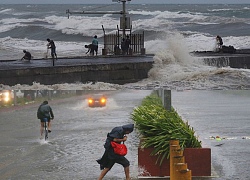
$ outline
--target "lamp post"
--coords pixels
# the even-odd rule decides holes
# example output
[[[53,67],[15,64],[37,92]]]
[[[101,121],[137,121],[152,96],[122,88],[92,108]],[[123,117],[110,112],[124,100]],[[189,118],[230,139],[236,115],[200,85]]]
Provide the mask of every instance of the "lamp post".
[[[74,11],[66,10],[66,14],[68,14],[68,19],[70,14],[121,14],[122,16],[120,20],[120,29],[122,29],[123,34],[122,32],[124,39],[126,35],[126,32],[127,26],[130,26],[130,23],[127,22],[128,20],[126,16],[127,12],[126,11],[126,2],[130,2],[132,0],[112,0],[112,2],[122,2],[122,11],[113,12],[97,11],[82,11],[78,12]],[[131,27],[127,28],[130,29],[130,28]]]
[[[122,21],[122,25],[121,29],[123,30],[123,38],[125,38],[126,34],[125,36],[126,26],[126,0],[122,0],[123,6],[122,16],[123,14],[122,18],[123,16]]]

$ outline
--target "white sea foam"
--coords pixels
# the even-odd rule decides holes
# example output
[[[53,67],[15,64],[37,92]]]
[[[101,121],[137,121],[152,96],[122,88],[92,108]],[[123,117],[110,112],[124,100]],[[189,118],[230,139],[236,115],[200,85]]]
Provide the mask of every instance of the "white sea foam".
[[[45,53],[47,52],[46,46],[47,42],[38,40],[22,39],[16,38],[6,37],[4,38],[0,38],[0,49],[6,50],[6,54],[10,50],[12,53],[4,56],[4,59],[17,59],[17,57],[21,57],[23,54],[22,50],[25,49],[30,51],[35,58],[43,58]],[[186,51],[212,51],[215,49],[215,45],[216,41],[215,38],[205,34],[190,32],[190,35],[184,37],[181,44],[184,44]],[[89,42],[72,42],[56,41],[57,53],[59,57],[80,56],[84,56],[86,51],[84,47],[85,44],[89,44]],[[169,48],[171,36],[174,37],[173,32],[167,31],[166,30],[165,35],[163,33],[159,34],[159,38],[156,37],[154,40],[150,40],[145,42],[146,53],[152,53],[154,54],[160,51],[165,50]],[[241,36],[237,37],[233,36],[229,36],[227,37],[223,37],[223,41],[225,45],[229,45],[233,46],[238,49],[246,49],[250,47],[250,36]],[[99,48],[101,52],[103,46],[100,42]],[[1,56],[0,54],[0,59],[2,59]],[[5,54],[3,52],[2,56]]]
[[[225,8],[221,9],[210,9],[212,10],[208,9],[208,11],[214,12],[227,11],[231,11],[236,9],[228,8],[223,9]]]
[[[10,30],[14,29],[18,27],[22,27],[27,26],[29,25],[24,23],[29,23],[37,21],[41,21],[41,19],[32,18],[26,19],[10,18],[6,18],[1,20],[0,21],[1,26],[0,29],[0,33],[9,31]]]
[[[154,67],[150,70],[148,78],[140,82],[118,86],[105,83],[97,84],[59,84],[51,86],[45,86],[36,82],[32,86],[20,85],[14,86],[14,88],[49,89],[80,89],[106,89],[132,88],[137,86],[148,87],[152,85],[155,87],[158,85],[176,89],[193,88],[197,89],[208,88],[221,88],[225,89],[230,88],[230,85],[236,86],[240,84],[246,85],[250,76],[249,70],[210,67],[200,63],[202,60],[190,56],[188,52],[195,51],[213,51],[215,47],[215,42],[214,31],[206,33],[198,28],[202,25],[208,25],[211,29],[215,24],[215,28],[228,23],[233,27],[239,23],[250,23],[248,18],[236,18],[221,16],[207,16],[206,12],[202,13],[176,10],[176,12],[164,11],[149,11],[143,10],[129,10],[129,13],[133,19],[133,27],[132,32],[137,32],[142,30],[146,30],[146,42],[145,40],[146,53],[153,53],[155,62]],[[48,33],[54,33],[54,29],[59,35],[61,40],[55,41],[57,48],[57,53],[59,57],[80,56],[84,56],[86,51],[84,45],[90,43],[85,41],[83,36],[83,42],[65,42],[61,33],[69,35],[77,34],[88,37],[95,35],[102,38],[103,34],[101,25],[104,25],[105,33],[115,33],[116,27],[119,23],[119,18],[112,15],[104,15],[99,17],[87,16],[83,15],[79,16],[72,15],[68,20],[65,15],[60,16],[50,12],[46,17],[36,18],[8,18],[0,20],[0,33],[9,31],[18,27],[30,25],[40,26],[47,30]],[[27,38],[21,38],[5,37],[0,39],[0,59],[17,59],[23,56],[23,49],[30,51],[35,58],[42,58],[47,51],[46,46],[46,40],[35,40]],[[224,45],[231,45],[238,49],[250,48],[250,36],[222,36]],[[172,32],[175,28],[189,26],[192,24],[200,24],[195,28],[191,28],[190,32],[186,29],[181,32]],[[0,14],[13,14],[13,9],[8,9],[0,10]],[[16,11],[22,15],[26,15],[24,11]],[[99,45],[100,51],[103,46],[101,42]],[[7,89],[8,86],[1,86]],[[179,34],[184,33],[184,36]]]
[[[16,86],[11,86],[0,84],[0,89],[4,89],[8,90],[12,89],[19,90],[115,90],[122,89],[122,86],[120,85],[107,83],[101,82],[91,83],[93,82],[87,83],[67,83],[61,84],[45,85],[38,83],[34,82],[32,85],[18,84],[14,85]]]
[[[14,29],[17,25],[18,24],[13,24],[15,25],[2,25],[0,28],[0,33],[9,31],[10,30]]]
[[[186,43],[186,40],[179,34],[177,33],[167,40],[169,41],[168,49],[157,52],[154,58],[154,64],[153,68],[149,72],[149,78],[143,80],[134,84],[129,84],[125,86],[127,87],[132,86],[138,88],[149,87],[167,87],[167,88],[180,90],[185,89],[230,89],[232,88],[241,89],[241,88],[249,85],[250,70],[233,69],[228,67],[223,68],[219,68],[205,65],[202,60],[194,57],[190,56]]]
[[[228,17],[212,16],[208,16],[204,13],[194,12],[185,12],[185,13],[178,11],[174,12],[166,11],[147,11],[143,10],[141,11],[137,11],[133,10],[128,12],[132,15],[137,15],[152,16],[152,17],[142,20],[145,20],[145,24],[152,26],[154,26],[156,30],[158,27],[162,27],[160,25],[164,23],[179,24],[195,23],[196,24],[219,24],[223,22],[224,23],[249,23],[249,21],[248,20],[244,18]],[[137,20],[136,19],[133,23],[137,24],[141,19]],[[152,23],[148,24],[146,20],[151,20]],[[184,19],[181,22],[180,19]]]
[[[191,35],[183,37],[181,42],[183,50],[188,51],[186,52],[199,51],[214,51],[216,46],[216,41],[215,37],[208,36],[205,34],[190,32]],[[147,41],[145,44],[146,49],[148,53],[156,53],[165,49],[169,48],[170,42],[173,41],[171,37],[176,37],[173,32],[167,31],[165,36],[161,34],[161,39],[160,37],[154,40]],[[224,45],[229,46],[229,45],[233,46],[237,49],[248,49],[250,46],[250,36],[241,36],[239,37],[229,36],[227,37],[223,37],[223,39]]]
[[[139,82],[122,85],[112,84],[100,82],[96,83],[78,83],[70,84],[66,83],[62,84],[46,85],[34,82],[32,86],[19,84],[11,87],[4,85],[0,86],[1,89],[23,89],[28,90],[32,89],[36,90],[41,89],[66,90],[114,90],[128,88],[134,88],[147,89],[163,87],[166,88],[179,90],[188,89],[242,89],[249,88],[250,80],[250,69],[233,69],[228,67],[220,68],[205,65],[201,59],[193,57],[189,54],[189,48],[186,39],[182,35],[176,32],[166,37],[165,42],[168,42],[167,49],[162,48],[162,49],[157,51],[154,57],[154,63],[153,67],[149,72],[149,77]]]
[[[0,14],[4,14],[13,10],[14,9],[2,9],[4,10],[0,10]]]
[[[105,30],[106,29],[113,29],[112,31],[116,30],[114,26],[114,24],[118,24],[119,23],[118,19],[114,19],[109,17],[97,17],[77,16],[72,16],[71,15],[69,19],[66,17],[50,16],[45,18],[46,22],[50,23],[55,25],[50,28],[57,30],[61,30],[63,33],[68,34],[81,34],[84,36],[91,36],[97,35],[98,37],[102,37],[103,33],[101,25],[104,25]]]
[[[30,22],[39,21],[43,21],[39,18],[31,18],[25,19],[11,18],[4,18],[6,19],[2,19],[0,22],[4,24],[13,24],[18,23],[18,24]]]
[[[166,11],[144,11],[146,10],[138,11],[132,10],[128,12],[130,13],[128,14],[141,15],[149,15],[154,16],[154,17],[159,19],[161,18],[166,19],[183,18],[194,18],[201,19],[205,17],[205,16],[200,13],[192,13],[190,12],[182,13],[178,11],[174,12]]]

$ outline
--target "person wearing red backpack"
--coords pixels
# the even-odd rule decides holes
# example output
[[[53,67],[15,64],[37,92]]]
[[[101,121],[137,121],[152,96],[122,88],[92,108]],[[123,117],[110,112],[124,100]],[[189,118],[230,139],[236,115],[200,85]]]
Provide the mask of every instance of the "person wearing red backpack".
[[[100,168],[102,171],[98,179],[98,180],[102,180],[106,174],[110,171],[114,164],[117,163],[123,166],[126,178],[126,180],[130,180],[129,168],[130,164],[130,163],[123,155],[115,154],[113,147],[111,146],[111,142],[121,143],[123,142],[124,143],[127,139],[126,133],[127,134],[128,134],[132,132],[134,128],[134,124],[129,124],[125,125],[113,128],[110,133],[107,134],[107,138],[105,143],[104,145],[105,151],[102,157],[96,161],[100,164]]]

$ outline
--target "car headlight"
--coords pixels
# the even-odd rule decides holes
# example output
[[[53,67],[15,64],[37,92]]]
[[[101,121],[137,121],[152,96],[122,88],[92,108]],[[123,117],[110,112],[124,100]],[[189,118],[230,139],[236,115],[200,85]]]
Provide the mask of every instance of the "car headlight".
[[[88,103],[91,104],[93,103],[93,99],[88,99]]]
[[[106,103],[106,99],[105,98],[101,98],[101,102],[100,100],[101,103]]]
[[[8,92],[4,92],[3,94],[3,98],[5,102],[11,101],[10,100],[10,93]]]

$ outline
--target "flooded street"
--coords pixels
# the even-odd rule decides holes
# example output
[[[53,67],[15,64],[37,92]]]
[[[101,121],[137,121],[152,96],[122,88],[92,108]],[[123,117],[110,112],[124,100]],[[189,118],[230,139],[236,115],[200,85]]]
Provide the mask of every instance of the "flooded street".
[[[249,109],[250,105],[250,91],[225,90],[223,91],[218,91],[194,91],[174,92],[172,96],[173,105],[180,115],[186,120],[188,120],[189,124],[193,127],[202,142],[202,146],[211,148],[212,158],[212,174],[215,178],[210,179],[223,180],[246,180],[250,179],[249,165],[250,159],[250,113]],[[218,136],[223,140],[217,141],[213,138]]]
[[[122,90],[107,92],[108,101],[106,107],[100,108],[89,108],[86,101],[87,95],[75,96],[70,98],[48,101],[53,109],[56,118],[52,122],[52,133],[49,134],[49,141],[39,140],[39,133],[40,122],[36,117],[36,112],[39,104],[32,104],[6,111],[0,111],[0,129],[1,133],[0,140],[0,180],[7,180],[49,179],[58,180],[66,180],[70,179],[77,180],[96,180],[101,171],[95,160],[101,157],[104,151],[103,145],[107,134],[113,127],[131,123],[130,114],[134,107],[138,106],[143,98],[150,94],[151,91],[141,90]],[[249,167],[250,157],[250,142],[249,121],[250,113],[248,109],[250,105],[250,91],[233,91],[172,91],[172,104],[179,114],[194,128],[202,143],[203,147],[210,147],[212,150],[212,177],[204,179],[229,180],[245,180],[250,179]],[[131,164],[131,176],[133,180],[138,179],[138,174],[137,149],[139,140],[135,131],[129,135],[127,143],[128,149],[127,157]],[[122,166],[116,164],[104,179],[109,180],[120,180],[124,179],[124,174]],[[210,137],[220,136],[222,140],[218,142]],[[203,178],[194,178],[196,180]]]
[[[52,133],[50,133],[48,142],[39,139],[39,130],[40,122],[36,117],[36,112],[39,105],[34,105],[13,111],[5,112],[1,112],[0,123],[0,129],[1,133],[0,140],[0,180],[15,179],[21,180],[34,179],[51,179],[55,180],[59,179],[92,180],[97,178],[101,172],[96,160],[101,157],[104,151],[103,145],[107,134],[113,127],[131,123],[130,114],[135,106],[139,105],[142,99],[150,93],[150,91],[144,91],[130,90],[128,91],[121,91],[109,92],[108,97],[107,106],[102,108],[88,108],[85,96],[80,96],[58,101],[53,101],[49,102],[55,114],[55,118],[52,123]],[[137,175],[137,156],[136,152],[138,144],[138,139],[135,132],[128,136],[127,146],[129,151],[127,157],[131,163],[131,174]],[[119,165],[115,165],[112,170],[108,173],[107,178],[112,180],[123,179],[124,175],[123,168]]]

